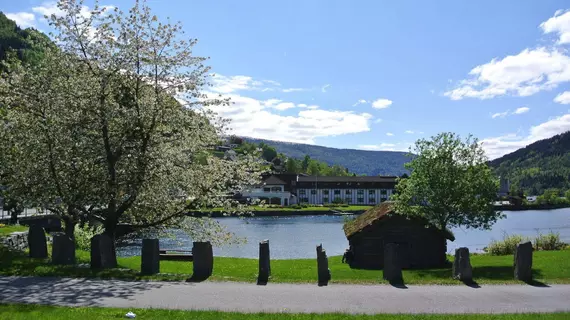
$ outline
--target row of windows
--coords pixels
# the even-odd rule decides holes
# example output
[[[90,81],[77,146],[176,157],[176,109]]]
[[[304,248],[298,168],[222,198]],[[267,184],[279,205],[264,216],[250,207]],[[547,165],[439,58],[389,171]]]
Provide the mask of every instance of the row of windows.
[[[304,197],[300,198],[300,203],[309,203],[309,199],[307,197]],[[353,198],[346,198],[344,202],[345,203],[349,204],[356,203],[351,199]],[[374,198],[369,198],[368,201],[369,204],[374,204],[376,203],[376,199]],[[323,204],[327,204],[331,202],[330,201],[328,197],[324,197],[323,200]],[[364,198],[358,198],[356,202],[357,203],[363,204],[365,203]],[[341,198],[336,198],[335,197],[334,202],[338,203],[343,202]],[[380,201],[381,202],[387,201],[387,198],[381,198]]]
[[[364,193],[364,189],[360,189],[356,191],[358,195],[363,195]],[[374,195],[376,190],[372,189],[371,189],[367,191],[369,195]],[[306,190],[304,189],[300,189],[298,194],[302,195],[306,194]],[[383,189],[379,191],[381,195],[385,195],[387,194],[387,190]],[[334,194],[336,195],[340,195],[341,194],[341,190],[334,190]],[[324,195],[328,195],[330,190],[326,189],[322,191]],[[352,190],[348,189],[349,190],[345,190],[345,194],[350,195],[348,194],[352,194]],[[314,190],[310,190],[312,195],[315,195],[318,191],[313,189]]]
[[[263,188],[263,191],[266,192],[281,192],[282,190],[282,188],[280,187],[267,187]]]

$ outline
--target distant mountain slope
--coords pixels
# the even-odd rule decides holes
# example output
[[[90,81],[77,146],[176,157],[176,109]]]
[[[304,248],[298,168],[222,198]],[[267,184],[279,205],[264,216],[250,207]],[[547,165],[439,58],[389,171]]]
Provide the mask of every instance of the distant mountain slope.
[[[558,188],[564,190],[570,189],[570,131],[550,138],[538,141],[495,160],[490,161],[490,165],[498,176],[507,176],[511,182],[511,189],[522,190],[528,195],[534,195],[541,194],[545,189],[552,188]]]
[[[407,156],[407,152],[379,151],[371,151],[347,149],[339,149],[313,145],[284,142],[260,139],[249,138],[245,137],[244,139],[249,142],[256,143],[264,142],[268,145],[275,147],[278,152],[294,158],[303,158],[306,154],[312,158],[323,161],[331,165],[337,164],[346,167],[349,171],[357,174],[376,175],[401,175],[409,172],[404,168],[404,164],[410,161],[410,157]]]

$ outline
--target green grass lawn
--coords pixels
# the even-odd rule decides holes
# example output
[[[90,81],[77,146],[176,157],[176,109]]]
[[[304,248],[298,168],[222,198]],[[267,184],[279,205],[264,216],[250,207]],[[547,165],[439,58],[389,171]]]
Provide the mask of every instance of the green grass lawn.
[[[91,320],[124,319],[127,312],[131,311],[136,314],[136,319],[164,319],[173,320],[182,319],[189,320],[193,319],[208,320],[230,319],[234,320],[284,320],[288,319],[301,320],[311,320],[315,319],[326,320],[339,320],[343,319],[356,320],[440,320],[444,319],[455,320],[554,320],[570,319],[570,313],[528,314],[515,314],[493,315],[489,314],[425,315],[389,314],[369,315],[323,314],[288,314],[284,313],[278,314],[248,314],[227,312],[193,311],[146,309],[132,309],[69,307],[61,307],[30,305],[0,305],[0,319],[5,320],[37,319],[48,320],[74,320],[78,319]]]
[[[16,232],[27,231],[28,229],[27,227],[19,225],[4,225],[0,226],[0,236],[8,235],[11,233]]]
[[[78,263],[87,264],[83,267],[73,266],[51,266],[48,260],[27,258],[26,254],[9,251],[0,247],[0,275],[89,277],[166,280],[186,280],[192,273],[192,262],[161,261],[161,274],[152,276],[140,276],[140,257],[131,257],[119,258],[120,269],[93,271],[88,268],[89,252],[77,251]],[[474,279],[478,284],[493,284],[522,283],[513,279],[513,256],[472,255],[471,259]],[[538,281],[551,284],[558,283],[570,283],[570,249],[560,251],[539,251],[534,253],[533,262],[534,277]],[[293,260],[271,260],[272,277],[269,282],[314,283],[317,279],[317,268],[316,259],[297,259]],[[255,282],[258,270],[258,259],[215,257],[214,262],[214,271],[210,281],[232,281]],[[382,270],[364,270],[352,269],[346,264],[341,264],[341,256],[329,257],[329,265],[332,276],[331,283],[386,284],[382,279]],[[460,284],[451,278],[451,268],[425,270],[403,270],[405,284]]]

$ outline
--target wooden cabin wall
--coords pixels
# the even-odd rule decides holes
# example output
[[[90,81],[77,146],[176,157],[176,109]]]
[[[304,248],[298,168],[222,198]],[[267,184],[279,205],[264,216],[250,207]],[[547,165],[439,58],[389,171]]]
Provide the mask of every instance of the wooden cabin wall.
[[[384,250],[384,244],[392,242],[400,243],[401,247],[400,255],[402,258],[402,264],[403,268],[427,268],[444,266],[446,262],[446,240],[440,232],[433,229],[425,228],[423,224],[413,220],[408,220],[403,217],[394,216],[388,218],[384,221],[378,222],[364,229],[350,238],[349,242],[353,249],[354,258],[350,266],[354,268],[373,269],[379,269],[383,268]]]

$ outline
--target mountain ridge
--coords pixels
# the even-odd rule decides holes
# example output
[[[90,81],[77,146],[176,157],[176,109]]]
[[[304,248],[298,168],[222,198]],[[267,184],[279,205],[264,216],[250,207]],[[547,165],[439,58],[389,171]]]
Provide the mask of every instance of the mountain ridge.
[[[496,175],[507,177],[511,183],[511,192],[517,192],[522,191],[529,195],[535,195],[542,194],[546,189],[553,188],[564,190],[570,189],[570,131],[549,138],[537,141],[524,147],[489,162]]]
[[[409,171],[403,165],[411,160],[407,152],[395,151],[376,151],[352,149],[336,148],[315,145],[281,141],[246,137],[244,135],[243,140],[253,143],[258,143],[262,142],[275,148],[279,152],[289,157],[301,159],[306,155],[318,160],[323,161],[331,165],[340,165],[347,168],[352,172],[358,174],[363,174],[371,176],[380,175],[395,175],[399,176],[405,173],[409,175]]]

